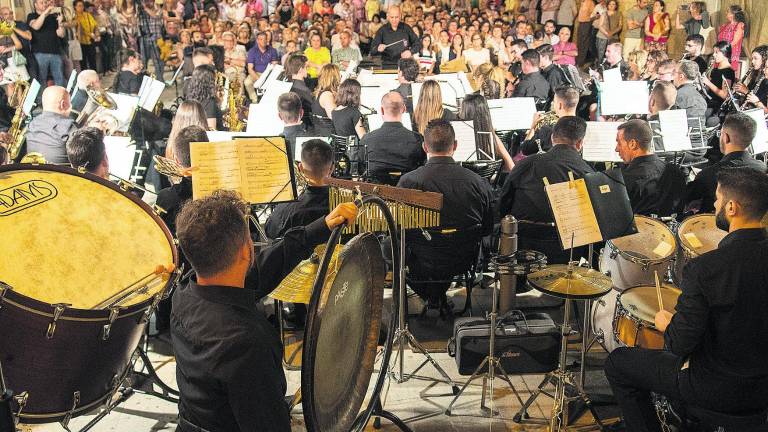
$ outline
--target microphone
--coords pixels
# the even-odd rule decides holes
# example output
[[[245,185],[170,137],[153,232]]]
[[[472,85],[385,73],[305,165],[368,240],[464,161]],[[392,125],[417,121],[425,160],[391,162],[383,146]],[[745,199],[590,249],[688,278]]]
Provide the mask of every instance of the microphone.
[[[501,219],[501,232],[498,251],[499,255],[509,257],[509,261],[514,261],[513,255],[518,251],[518,238],[517,234],[518,228],[518,222],[512,215],[508,215]],[[514,308],[515,304],[517,277],[511,270],[511,265],[507,271],[499,275],[500,286],[499,307],[499,313],[504,313]]]

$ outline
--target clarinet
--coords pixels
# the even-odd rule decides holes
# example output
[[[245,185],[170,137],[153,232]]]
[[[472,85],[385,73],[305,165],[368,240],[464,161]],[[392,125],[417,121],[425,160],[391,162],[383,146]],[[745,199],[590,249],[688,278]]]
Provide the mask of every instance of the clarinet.
[[[746,95],[748,96],[751,94],[756,95],[755,91],[758,91],[763,82],[765,78],[764,73],[760,73],[760,74],[754,86],[750,92]],[[755,105],[747,101],[745,96],[745,100],[741,106],[739,110],[743,111],[749,108],[750,105]]]

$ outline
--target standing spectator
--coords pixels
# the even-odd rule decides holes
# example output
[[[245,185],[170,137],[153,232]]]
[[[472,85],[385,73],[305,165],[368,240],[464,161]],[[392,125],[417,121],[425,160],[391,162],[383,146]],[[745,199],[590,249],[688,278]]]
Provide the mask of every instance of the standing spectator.
[[[139,52],[138,38],[139,34],[138,19],[137,13],[131,0],[118,0],[118,23],[121,31],[122,43],[122,48]]]
[[[687,36],[696,35],[700,35],[705,36],[711,29],[711,25],[709,13],[708,14],[706,3],[702,1],[694,1],[689,6],[690,18],[681,24],[680,19],[680,14],[676,14],[676,29],[686,29]]]
[[[254,88],[254,84],[270,63],[275,64],[281,60],[276,50],[272,47],[267,45],[267,36],[265,32],[258,32],[256,39],[256,43],[247,53],[246,65],[248,72],[248,76],[245,81],[245,86],[250,98],[254,102],[258,99]]]
[[[555,64],[564,65],[576,65],[576,58],[578,54],[577,45],[570,41],[571,31],[567,26],[560,29],[559,35],[560,41],[553,46],[554,52],[553,60]]]
[[[595,60],[598,58],[597,49],[597,35],[599,32],[599,28],[602,21],[602,17],[607,14],[606,0],[597,0],[591,17],[592,25],[590,36],[589,52],[586,60]]]
[[[75,14],[74,9],[64,4],[64,0],[54,0],[55,7],[61,8],[62,21],[61,25],[65,30],[66,37],[60,40],[63,52],[62,53],[63,75],[68,76],[74,70],[80,71],[80,63],[82,60],[82,51],[79,41],[78,28],[78,24],[75,19]]]
[[[577,18],[578,26],[577,32],[578,38],[577,44],[578,48],[577,64],[580,65],[585,64],[590,45],[591,25],[593,12],[595,8],[595,2],[592,0],[583,0],[579,9]]]
[[[111,6],[111,0],[96,0],[96,13],[94,17],[98,25],[98,32],[100,35],[100,41],[98,45],[101,52],[101,62],[100,67],[96,70],[104,73],[113,69],[114,49],[114,36],[116,28],[109,13]]]
[[[642,49],[643,43],[642,33],[645,20],[648,15],[647,4],[647,0],[637,0],[635,5],[627,11],[626,27],[626,31],[624,35],[623,50],[623,58],[626,60],[631,52]]]
[[[598,64],[602,62],[608,43],[619,42],[619,33],[621,29],[623,19],[622,15],[618,10],[618,4],[617,0],[609,0],[607,4],[607,12],[600,18],[600,24],[596,38],[597,54],[597,60]]]
[[[163,20],[163,11],[157,8],[154,0],[143,0],[143,7],[139,12],[140,46],[140,50],[142,55],[143,63],[148,67],[148,61],[152,59],[154,66],[156,79],[163,81],[164,64],[160,57],[160,53],[157,41],[162,38],[164,21]]]
[[[574,25],[575,20],[578,12],[578,8],[575,0],[562,0],[557,14],[556,20],[558,27],[567,27],[572,30]]]
[[[83,61],[81,65],[81,69],[90,69],[97,70],[96,59],[96,43],[100,37],[100,33],[97,37],[97,24],[95,19],[92,14],[85,10],[85,4],[84,0],[75,0],[74,4],[75,12],[75,20],[77,27],[78,40],[80,44],[83,56]]]
[[[63,18],[61,14],[52,14],[54,7],[45,0],[35,0],[35,12],[28,14],[27,21],[32,29],[32,48],[38,67],[38,74],[41,84],[45,85],[49,71],[53,77],[55,85],[62,86],[66,85],[63,73],[63,66],[60,52],[61,46],[59,40],[65,36],[64,29],[61,25]]]
[[[649,51],[655,50],[666,51],[668,38],[671,31],[669,14],[665,12],[665,4],[663,0],[656,0],[653,4],[653,12],[646,17],[644,30],[645,32],[645,39],[646,49]]]
[[[539,22],[544,25],[547,21],[555,19],[560,7],[561,0],[541,0],[541,17]]]
[[[745,27],[746,23],[745,14],[740,5],[731,5],[728,9],[726,16],[728,22],[720,27],[718,34],[718,41],[725,41],[729,43],[731,47],[731,55],[730,59],[731,65],[737,77],[739,76],[739,61],[742,49],[742,44],[745,33]]]
[[[31,52],[31,46],[32,34],[28,25],[23,22],[14,20],[14,15],[12,9],[6,6],[0,8],[0,18],[6,21],[15,23],[14,33],[7,37],[8,41],[4,41],[3,46],[7,47],[6,52],[9,58],[8,65],[5,69],[5,74],[13,73],[15,76],[14,81],[21,79],[25,81],[29,80],[31,73],[36,73],[33,62],[34,58]],[[12,54],[11,43],[16,51],[23,57],[23,61]],[[11,89],[7,88],[8,93],[11,93]],[[27,65],[21,64],[25,61]]]

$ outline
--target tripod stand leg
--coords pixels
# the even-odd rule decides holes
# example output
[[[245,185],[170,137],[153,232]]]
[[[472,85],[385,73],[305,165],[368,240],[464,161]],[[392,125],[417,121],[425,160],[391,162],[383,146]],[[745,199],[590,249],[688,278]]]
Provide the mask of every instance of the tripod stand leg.
[[[434,359],[430,354],[415,338],[410,332],[406,331],[405,335],[410,343],[413,350],[417,351],[426,357],[426,361],[428,361],[438,372],[445,380],[445,382],[451,385],[453,394],[457,394],[459,390],[455,382],[451,379],[447,373]]]
[[[452,401],[446,409],[445,414],[449,416],[451,415],[451,408],[471,383],[471,382],[480,377],[481,371],[486,364],[488,364],[489,357],[486,357],[477,368],[472,375],[458,392]],[[485,388],[485,380],[483,383],[483,391]]]
[[[544,378],[537,388],[522,405],[520,409],[517,414],[513,417],[513,421],[517,423],[521,422],[524,416],[527,416],[527,411],[528,409],[538,397],[542,392],[544,387],[551,381],[552,377],[551,373],[548,373]]]
[[[501,373],[503,377],[503,378],[507,383],[513,392],[521,406],[524,404],[521,397],[515,387],[512,383],[508,375],[499,361],[496,361],[496,366]]]

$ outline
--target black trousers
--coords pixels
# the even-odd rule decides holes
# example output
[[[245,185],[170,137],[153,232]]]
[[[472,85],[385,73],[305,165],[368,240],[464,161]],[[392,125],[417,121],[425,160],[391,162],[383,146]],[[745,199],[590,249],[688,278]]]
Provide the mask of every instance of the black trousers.
[[[656,432],[661,430],[655,410],[652,405],[651,392],[663,395],[670,399],[688,406],[695,406],[718,412],[729,413],[756,412],[768,405],[768,379],[742,378],[732,378],[697,368],[680,370],[685,360],[668,351],[664,351],[622,347],[613,351],[606,360],[605,372],[613,390],[614,395],[622,411],[628,432]]]
[[[83,61],[81,65],[82,70],[88,69],[97,70],[96,57],[96,47],[95,43],[87,44],[81,44],[82,51],[83,57]]]

